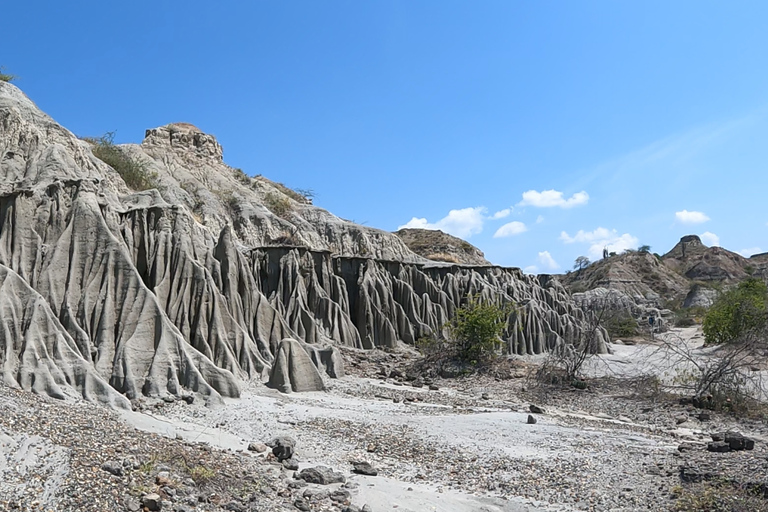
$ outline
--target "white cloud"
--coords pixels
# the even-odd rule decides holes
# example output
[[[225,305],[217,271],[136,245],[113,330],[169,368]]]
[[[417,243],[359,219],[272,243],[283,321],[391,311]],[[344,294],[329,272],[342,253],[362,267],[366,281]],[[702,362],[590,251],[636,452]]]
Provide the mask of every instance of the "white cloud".
[[[537,220],[536,218],[536,223],[538,224],[543,222],[544,221],[544,217],[542,215],[538,215]]]
[[[503,218],[509,216],[512,210],[511,208],[507,208],[494,213],[490,218],[490,219],[495,220]]]
[[[720,245],[719,237],[715,234],[710,232],[705,232],[700,235],[700,238],[705,245],[712,247],[719,247]]]
[[[513,236],[527,231],[527,228],[524,223],[518,221],[514,221],[503,225],[497,230],[493,236],[495,238],[499,238]]]
[[[537,262],[544,268],[548,270],[556,270],[560,268],[560,265],[556,262],[548,251],[538,252]]]
[[[743,249],[739,251],[738,252],[738,253],[747,258],[755,254],[759,254],[763,252],[761,248],[759,247],[753,247],[751,248]]]
[[[598,227],[593,231],[587,232],[581,229],[573,236],[568,235],[565,231],[561,232],[560,238],[565,244],[576,243],[586,243],[590,244],[587,256],[594,260],[600,259],[604,248],[611,252],[619,253],[628,249],[632,249],[638,247],[639,239],[627,233],[619,235],[616,229],[609,230],[602,227]]]
[[[527,191],[522,194],[523,200],[518,204],[544,208],[551,207],[569,208],[581,205],[588,204],[589,196],[585,191],[577,192],[567,199],[563,197],[563,192],[552,190],[539,191],[531,190]]]
[[[698,224],[706,222],[711,219],[707,215],[702,212],[682,210],[683,211],[675,212],[675,216],[677,221],[684,224]]]
[[[485,215],[487,211],[485,207],[477,207],[452,210],[450,210],[447,216],[434,223],[428,222],[426,218],[413,218],[407,223],[398,227],[398,229],[413,228],[439,230],[461,238],[467,238],[482,231]]]
[[[539,269],[538,268],[538,267],[534,265],[532,265],[525,267],[523,270],[524,273],[529,274],[537,274]]]

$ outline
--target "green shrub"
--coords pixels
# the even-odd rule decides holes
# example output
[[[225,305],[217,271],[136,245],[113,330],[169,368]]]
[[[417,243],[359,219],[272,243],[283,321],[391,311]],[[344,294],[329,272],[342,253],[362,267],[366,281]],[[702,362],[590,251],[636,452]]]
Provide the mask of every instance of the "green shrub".
[[[456,355],[459,359],[474,363],[483,361],[493,357],[502,342],[500,338],[504,331],[509,310],[490,303],[485,303],[470,296],[465,304],[456,311],[456,316],[449,329],[452,341],[456,351]]]
[[[0,81],[5,82],[9,82],[9,83],[13,81],[18,77],[15,76],[10,74],[4,73],[4,68],[0,66]]]
[[[95,156],[114,169],[122,178],[128,187],[136,191],[141,191],[156,188],[158,188],[158,178],[156,173],[149,171],[146,164],[128,155],[118,146],[114,144],[114,132],[109,132],[102,136],[97,138],[83,138],[92,145],[92,151]]]
[[[735,288],[721,294],[716,300],[704,317],[703,330],[707,344],[720,344],[732,342],[742,335],[765,326],[768,321],[768,288],[762,280],[751,278],[742,282]]]
[[[638,331],[637,321],[627,312],[620,312],[610,315],[605,315],[608,317],[603,320],[603,325],[606,329],[611,337],[612,338],[625,338],[637,335]]]

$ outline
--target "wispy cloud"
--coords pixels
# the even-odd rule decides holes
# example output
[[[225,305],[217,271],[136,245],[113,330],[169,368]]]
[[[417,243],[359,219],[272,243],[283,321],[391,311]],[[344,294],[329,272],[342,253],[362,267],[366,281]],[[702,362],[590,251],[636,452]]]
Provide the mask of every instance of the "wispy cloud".
[[[500,219],[507,217],[511,214],[512,210],[512,208],[506,208],[496,212],[491,216],[490,217],[491,220],[495,220]]]
[[[447,216],[433,223],[429,222],[426,218],[418,218],[414,217],[407,223],[398,227],[398,229],[413,228],[439,230],[461,238],[468,238],[475,234],[482,232],[485,216],[487,209],[483,206],[479,207],[450,210]]]
[[[575,186],[586,187],[596,181],[626,182],[629,177],[634,178],[642,171],[647,172],[675,168],[675,174],[666,176],[682,182],[698,171],[694,166],[684,165],[708,149],[732,136],[739,130],[766,116],[762,108],[743,116],[726,121],[710,123],[671,134],[650,143],[640,148],[599,164],[590,172],[581,172]]]
[[[715,234],[707,231],[701,234],[700,238],[705,245],[712,247],[720,247],[720,241],[719,237]]]
[[[638,247],[639,242],[638,238],[627,233],[619,235],[617,230],[599,227],[592,231],[579,230],[574,236],[570,236],[566,231],[561,232],[560,238],[565,244],[582,243],[589,244],[588,255],[591,259],[599,259],[602,255],[603,249],[607,249],[610,252],[620,252]]]
[[[751,248],[743,249],[739,251],[738,252],[738,253],[747,258],[748,258],[753,255],[762,253],[764,251],[759,247],[753,247]]]
[[[684,210],[675,212],[675,217],[678,222],[685,224],[698,224],[706,222],[710,220],[708,216],[702,212],[698,211],[691,211]]]
[[[524,223],[517,221],[513,221],[503,225],[494,233],[493,238],[499,238],[508,237],[520,234],[528,230]]]
[[[574,194],[569,198],[565,198],[563,192],[552,189],[541,191],[531,190],[527,191],[522,194],[522,201],[518,204],[521,206],[532,206],[542,208],[558,207],[563,208],[570,208],[586,204],[589,200],[589,195],[584,191],[578,192]]]
[[[546,251],[539,252],[538,255],[537,262],[545,269],[553,271],[559,269],[560,265],[556,262],[549,252],[545,250]]]

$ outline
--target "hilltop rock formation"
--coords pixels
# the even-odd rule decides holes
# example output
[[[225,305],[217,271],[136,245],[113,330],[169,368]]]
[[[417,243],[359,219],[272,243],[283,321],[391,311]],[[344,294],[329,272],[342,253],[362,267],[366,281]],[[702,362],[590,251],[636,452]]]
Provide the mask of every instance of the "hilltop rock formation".
[[[667,267],[683,275],[688,279],[697,281],[730,284],[747,278],[749,274],[746,270],[749,265],[749,260],[738,254],[719,247],[706,247],[697,235],[689,235],[683,237],[669,252],[662,256],[662,260]]]
[[[547,276],[525,276],[520,270],[435,263],[416,254],[396,235],[345,221],[314,205],[302,195],[261,177],[253,178],[223,163],[223,150],[214,137],[182,122],[148,130],[143,143],[119,146],[119,152],[157,180],[157,188],[132,192],[119,173],[94,156],[91,143],[78,139],[43,113],[12,84],[0,82],[0,321],[0,363],[4,383],[55,397],[78,396],[116,407],[127,407],[127,396],[178,396],[191,389],[211,402],[238,395],[242,381],[273,379],[292,389],[318,386],[315,371],[333,378],[343,374],[336,345],[367,349],[414,343],[420,337],[439,332],[469,294],[491,301],[515,304],[504,336],[510,353],[541,353],[559,344],[580,340],[590,317],[572,302],[560,282]],[[303,349],[316,370],[299,376],[307,361],[298,351]],[[600,350],[606,350],[607,334],[599,329]]]
[[[412,251],[429,260],[467,265],[488,266],[492,265],[484,256],[483,252],[468,242],[438,230],[407,228],[395,232]]]

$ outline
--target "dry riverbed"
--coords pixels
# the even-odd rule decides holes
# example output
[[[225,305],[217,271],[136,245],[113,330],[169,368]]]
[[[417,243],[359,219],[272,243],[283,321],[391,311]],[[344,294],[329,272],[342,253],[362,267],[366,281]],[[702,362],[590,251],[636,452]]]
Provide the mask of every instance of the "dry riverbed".
[[[414,383],[391,369],[408,367],[414,355],[345,351],[349,376],[330,382],[328,392],[283,395],[256,383],[245,389],[242,398],[213,409],[196,402],[142,400],[138,411],[118,414],[83,403],[68,404],[0,387],[0,510],[139,510],[144,496],[157,494],[165,511],[221,510],[246,511],[332,510],[486,512],[547,510],[554,511],[586,510],[603,511],[670,510],[678,499],[681,477],[712,478],[722,474],[738,482],[767,483],[766,444],[768,433],[762,421],[737,421],[719,414],[699,416],[700,411],[651,394],[638,380],[631,387],[615,368],[636,368],[637,354],[648,348],[622,346],[595,368],[610,368],[610,378],[595,378],[587,390],[534,388],[522,375],[535,360],[519,359],[505,378],[482,376]],[[294,459],[300,470],[324,465],[343,475],[345,481],[329,485],[305,484],[261,445],[278,436],[289,436],[297,442]],[[754,451],[710,453],[704,449],[712,431],[737,430],[757,441]],[[375,476],[354,474],[352,462],[369,462],[379,473]],[[544,413],[530,414],[531,404],[544,408]]]

